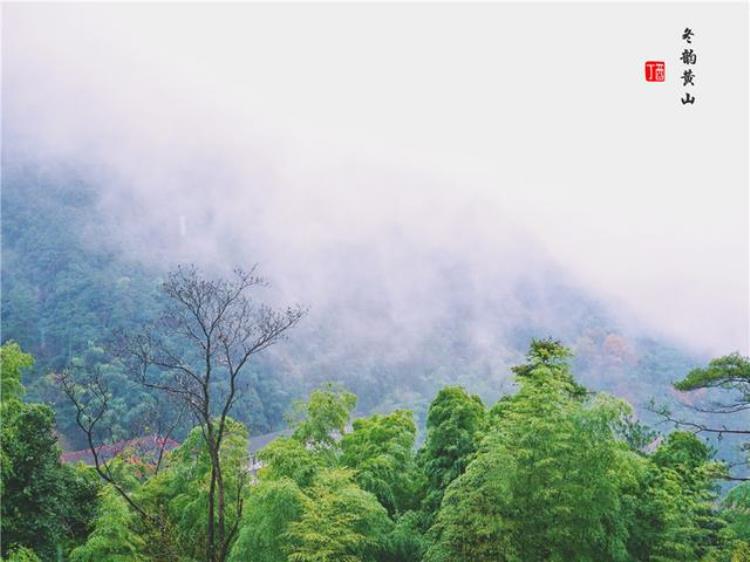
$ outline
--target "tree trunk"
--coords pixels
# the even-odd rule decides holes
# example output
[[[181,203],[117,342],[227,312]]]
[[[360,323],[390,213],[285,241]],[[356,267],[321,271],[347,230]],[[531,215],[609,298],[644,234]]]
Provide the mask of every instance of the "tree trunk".
[[[215,545],[214,530],[215,526],[214,515],[215,511],[214,504],[216,481],[216,475],[212,458],[211,479],[208,500],[208,510],[206,554],[206,562],[215,562],[214,554],[215,552],[214,543]]]
[[[217,454],[216,462],[217,504],[217,511],[218,521],[216,542],[219,550],[217,559],[221,562],[224,561],[226,551],[225,538],[225,490],[221,468],[220,461]]]

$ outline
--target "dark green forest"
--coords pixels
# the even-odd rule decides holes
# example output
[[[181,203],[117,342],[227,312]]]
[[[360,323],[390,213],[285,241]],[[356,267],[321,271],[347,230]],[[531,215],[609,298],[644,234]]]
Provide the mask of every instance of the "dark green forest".
[[[98,210],[97,191],[82,181],[50,181],[42,174],[16,170],[4,179],[2,195],[2,556],[4,560],[273,562],[694,561],[750,561],[750,496],[746,481],[744,439],[750,430],[745,414],[750,398],[750,360],[735,353],[714,359],[697,357],[663,340],[623,329],[605,307],[558,279],[545,286],[519,285],[515,295],[516,316],[505,321],[497,345],[502,360],[486,360],[469,337],[459,294],[449,319],[433,326],[417,350],[396,360],[358,351],[357,341],[341,345],[342,332],[320,320],[332,311],[287,303],[267,305],[254,297],[268,283],[259,268],[213,271],[205,266],[139,263],[118,247]],[[63,451],[89,451],[91,462],[61,462]],[[285,429],[256,452],[251,437]],[[126,444],[151,435],[159,446],[145,451]]]

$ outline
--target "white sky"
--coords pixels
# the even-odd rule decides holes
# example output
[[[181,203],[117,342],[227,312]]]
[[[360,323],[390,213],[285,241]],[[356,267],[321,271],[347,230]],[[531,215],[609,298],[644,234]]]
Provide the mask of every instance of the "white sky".
[[[365,227],[372,236],[386,222],[416,223],[429,236],[437,222],[461,218],[466,209],[481,209],[482,231],[492,240],[493,216],[500,232],[509,221],[527,230],[584,286],[657,330],[706,352],[748,350],[748,4],[509,4],[258,5],[221,4],[119,5],[3,5],[3,136],[38,158],[72,158],[118,169],[142,193],[162,184],[165,198],[179,193],[186,160],[203,151],[223,154],[250,179],[249,154],[262,153],[271,166],[278,192],[270,196],[277,211],[272,217],[298,226],[284,234],[287,246],[304,248],[319,237]],[[681,106],[681,31],[688,25],[696,32],[692,45],[698,55],[694,106]],[[642,66],[646,60],[666,60],[667,83],[645,83]],[[377,185],[363,177],[369,169],[389,182]],[[241,186],[229,198],[239,200],[249,195]]]

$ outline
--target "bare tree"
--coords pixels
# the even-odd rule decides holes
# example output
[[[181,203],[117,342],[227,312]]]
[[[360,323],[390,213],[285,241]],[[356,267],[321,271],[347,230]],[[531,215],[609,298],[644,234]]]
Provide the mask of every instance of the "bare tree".
[[[84,434],[88,448],[92,456],[95,469],[102,479],[109,483],[143,519],[146,523],[160,525],[160,520],[149,513],[131,497],[112,472],[111,463],[120,451],[113,444],[116,440],[112,434],[112,428],[105,419],[110,409],[112,394],[99,366],[83,374],[79,373],[74,374],[68,369],[56,375],[56,380],[74,407],[76,423]],[[180,425],[185,410],[179,411],[164,423],[158,413],[158,403],[150,411],[150,418],[156,430],[156,453],[154,473],[158,474],[161,466],[165,448],[176,428]]]
[[[146,387],[165,392],[185,404],[201,429],[211,464],[208,498],[206,560],[210,562],[223,562],[237,530],[237,522],[227,529],[225,514],[228,500],[237,502],[237,513],[241,512],[241,496],[230,500],[226,496],[220,452],[227,427],[227,418],[238,394],[242,374],[253,356],[283,339],[287,331],[298,323],[307,311],[297,305],[280,311],[254,301],[250,295],[252,289],[267,285],[266,281],[255,274],[255,266],[249,272],[236,268],[229,279],[209,279],[201,276],[194,266],[176,268],[162,285],[169,304],[156,322],[141,333],[123,337],[120,348],[139,382]]]

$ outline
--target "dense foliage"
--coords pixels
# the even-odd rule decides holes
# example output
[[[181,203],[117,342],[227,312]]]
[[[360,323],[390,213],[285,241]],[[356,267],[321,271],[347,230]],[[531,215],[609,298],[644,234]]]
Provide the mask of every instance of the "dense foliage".
[[[674,561],[733,562],[750,559],[750,494],[742,483],[721,499],[717,485],[727,467],[714,460],[712,447],[692,433],[679,430],[652,440],[651,433],[635,422],[628,402],[586,389],[572,376],[569,351],[553,340],[533,341],[525,362],[514,369],[517,388],[490,407],[458,386],[443,388],[429,406],[425,443],[416,447],[417,429],[411,411],[401,410],[352,419],[357,397],[339,385],[328,384],[316,390],[291,414],[292,431],[266,445],[259,454],[263,466],[256,471],[248,465],[248,429],[231,419],[220,451],[228,495],[240,498],[225,515],[233,538],[226,559],[231,562],[395,562]],[[123,454],[110,464],[120,489],[149,515],[137,513],[113,486],[92,477],[90,468],[62,466],[52,430],[52,414],[46,406],[21,401],[20,373],[33,362],[14,342],[2,346],[3,432],[3,556],[9,560],[133,561],[150,560],[200,561],[205,559],[206,513],[211,464],[201,425],[194,428],[179,447],[168,453],[158,472],[131,454]]]
[[[29,549],[44,559],[52,559],[58,552],[86,538],[96,503],[96,495],[100,485],[98,479],[87,468],[62,465],[54,431],[54,416],[50,407],[35,403],[26,403],[21,400],[24,390],[20,382],[22,370],[31,367],[33,360],[31,356],[23,352],[16,343],[11,342],[0,347],[0,375],[2,382],[2,398],[0,402],[0,416],[2,420],[2,439],[0,446],[2,513],[0,524],[2,532],[2,556],[11,555],[11,559],[23,560],[27,554],[24,549]]]

